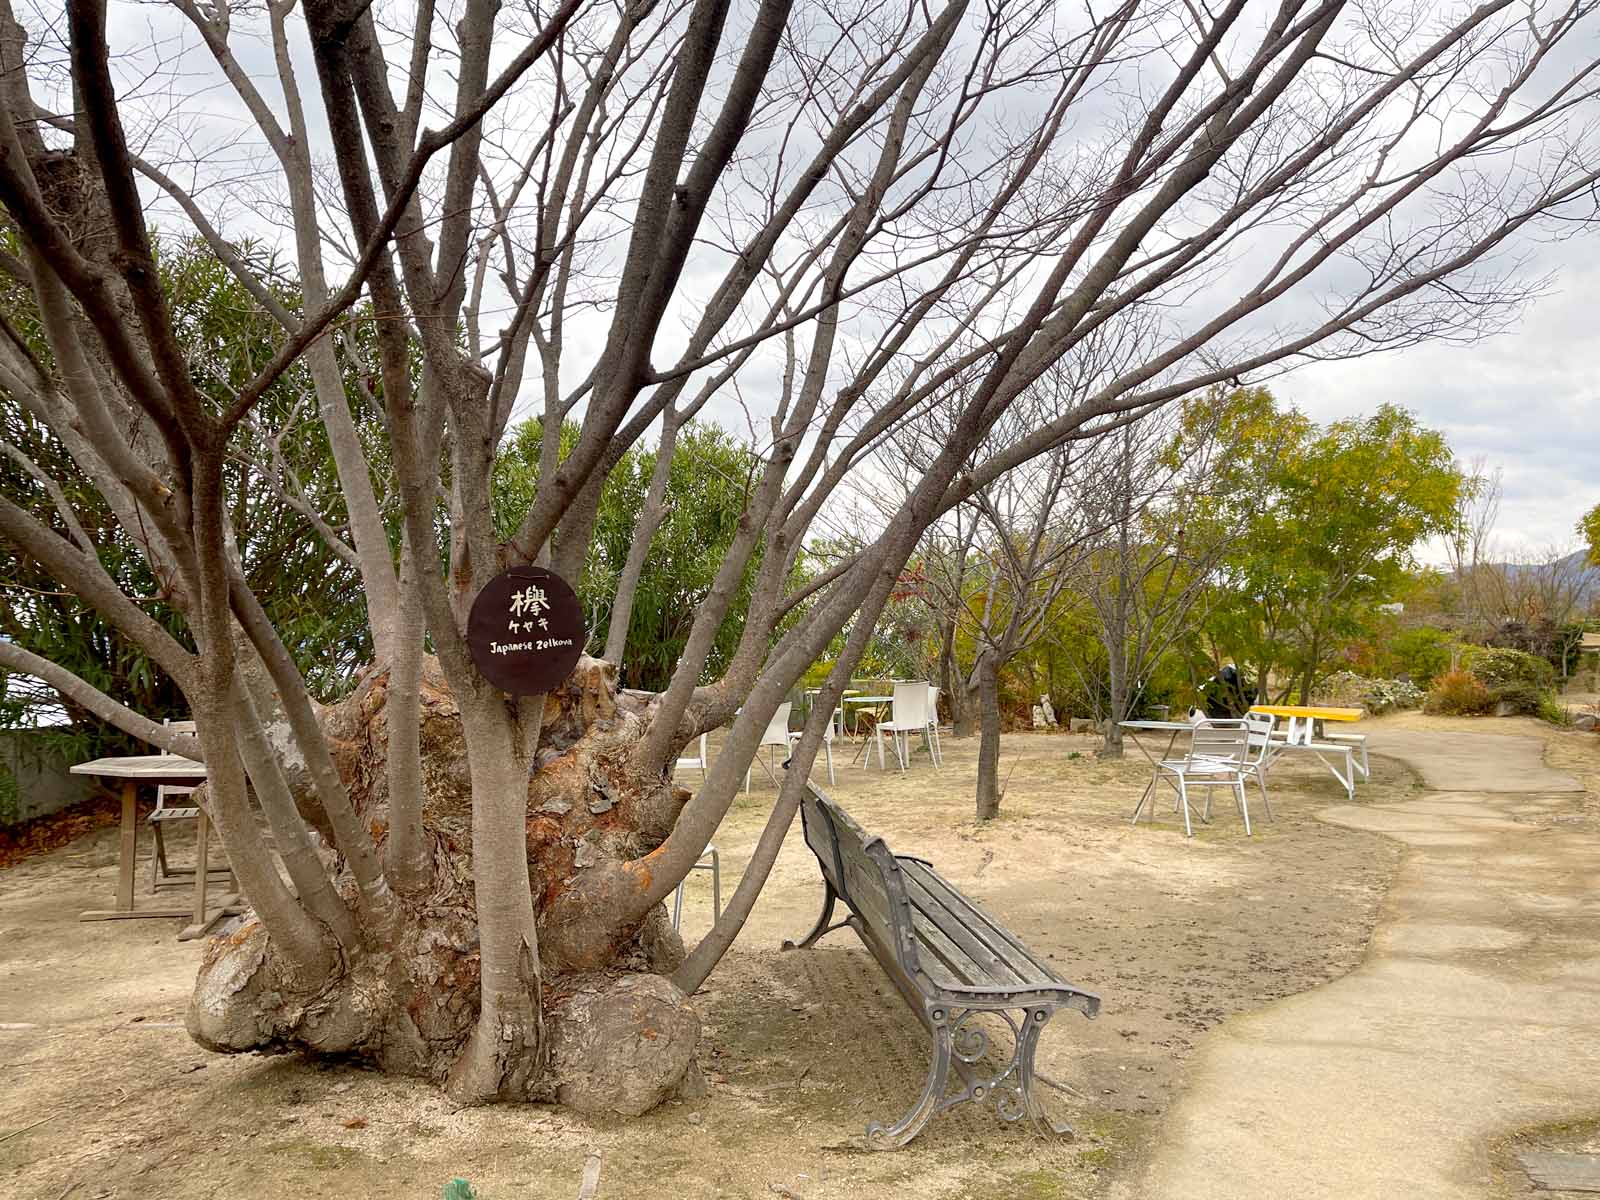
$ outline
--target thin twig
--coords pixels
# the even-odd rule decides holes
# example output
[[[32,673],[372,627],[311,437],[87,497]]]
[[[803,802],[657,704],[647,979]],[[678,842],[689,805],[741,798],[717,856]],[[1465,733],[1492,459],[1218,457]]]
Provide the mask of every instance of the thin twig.
[[[53,1113],[28,1125],[12,1131],[0,1137],[0,1144],[12,1138],[39,1126],[54,1118],[58,1114]]]

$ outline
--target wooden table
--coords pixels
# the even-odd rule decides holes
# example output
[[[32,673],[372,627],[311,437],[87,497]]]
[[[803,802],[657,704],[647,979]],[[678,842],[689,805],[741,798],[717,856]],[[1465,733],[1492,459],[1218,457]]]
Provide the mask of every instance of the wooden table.
[[[216,912],[207,914],[209,820],[204,806],[197,805],[197,853],[193,905],[189,908],[164,907],[136,908],[134,897],[134,879],[137,856],[138,825],[136,803],[138,785],[195,785],[206,780],[205,764],[174,754],[102,758],[70,767],[70,773],[91,776],[107,781],[120,781],[122,797],[118,886],[115,909],[82,911],[80,921],[100,920],[190,917],[192,922],[178,934],[179,941],[201,937],[218,919],[244,911],[238,894],[231,892],[221,897]]]

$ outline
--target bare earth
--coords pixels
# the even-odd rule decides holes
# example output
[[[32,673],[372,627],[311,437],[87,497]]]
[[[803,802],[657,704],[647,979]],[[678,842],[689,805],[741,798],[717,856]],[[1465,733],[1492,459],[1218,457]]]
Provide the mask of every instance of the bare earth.
[[[1275,822],[1261,820],[1250,840],[1220,791],[1213,824],[1190,842],[1166,807],[1156,828],[1126,822],[1149,769],[1133,750],[1122,764],[1096,761],[1091,737],[1017,734],[1004,739],[1002,818],[980,831],[971,818],[976,742],[947,739],[945,770],[936,774],[920,752],[909,776],[850,767],[842,744],[835,795],[896,850],[925,857],[1057,962],[1064,976],[1104,997],[1098,1021],[1060,1013],[1041,1042],[1039,1069],[1072,1092],[1045,1092],[1046,1104],[1078,1128],[1077,1140],[1054,1140],[969,1105],[935,1119],[913,1145],[897,1153],[863,1153],[860,1136],[869,1119],[893,1120],[912,1104],[926,1073],[926,1037],[851,933],[839,930],[810,952],[780,953],[778,943],[811,927],[822,895],[814,862],[795,828],[746,931],[698,1000],[707,1028],[701,1056],[711,1093],[629,1123],[592,1123],[539,1106],[460,1110],[427,1085],[294,1057],[214,1057],[188,1041],[181,1020],[200,945],[174,941],[178,921],[78,923],[79,910],[105,905],[114,890],[115,834],[109,829],[0,873],[0,1164],[8,1196],[53,1200],[140,1197],[434,1197],[455,1176],[489,1199],[576,1196],[589,1150],[602,1152],[600,1200],[634,1197],[1074,1197],[1095,1195],[1129,1163],[1180,1089],[1195,1045],[1221,1020],[1341,976],[1361,961],[1402,848],[1387,838],[1321,823],[1313,814],[1345,798],[1315,763],[1288,761],[1274,773]],[[718,836],[727,894],[748,857],[775,790],[757,766],[754,793],[738,802]],[[1418,794],[1419,784],[1398,766],[1374,759],[1374,780],[1358,789],[1358,803],[1393,802]],[[692,878],[683,923],[691,939],[710,926],[709,876]]]

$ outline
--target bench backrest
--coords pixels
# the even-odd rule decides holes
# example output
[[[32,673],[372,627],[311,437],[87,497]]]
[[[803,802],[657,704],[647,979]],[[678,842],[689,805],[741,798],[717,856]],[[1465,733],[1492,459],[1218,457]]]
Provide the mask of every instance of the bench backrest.
[[[805,837],[834,891],[868,927],[877,940],[894,953],[908,972],[918,971],[917,951],[910,926],[910,906],[898,864],[881,837],[869,836],[854,818],[808,781],[801,805]]]

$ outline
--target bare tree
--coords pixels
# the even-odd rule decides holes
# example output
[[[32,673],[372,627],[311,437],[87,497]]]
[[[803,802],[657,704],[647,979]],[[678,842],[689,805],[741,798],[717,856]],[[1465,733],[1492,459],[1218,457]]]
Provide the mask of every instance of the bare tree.
[[[1463,483],[1458,500],[1454,532],[1446,541],[1451,570],[1459,597],[1462,619],[1468,629],[1482,630],[1489,621],[1492,601],[1486,593],[1494,591],[1494,531],[1498,521],[1503,494],[1503,472],[1498,466],[1491,471],[1481,456],[1474,459],[1463,471]]]
[[[169,0],[199,40],[178,62],[109,35],[107,0],[71,0],[18,15],[0,0],[0,198],[16,241],[0,266],[35,319],[0,331],[0,393],[49,429],[149,561],[186,628],[171,635],[114,585],[63,497],[49,513],[0,499],[0,533],[144,649],[191,700],[199,736],[171,735],[20,648],[0,645],[0,665],[36,674],[127,731],[207,762],[210,805],[254,916],[207,955],[188,1013],[192,1035],[218,1050],[302,1046],[436,1079],[464,1101],[557,1096],[574,1067],[568,1007],[640,982],[550,987],[597,969],[671,971],[651,1018],[679,1071],[695,1038],[685,1005],[747,917],[789,826],[827,719],[908,557],[931,522],[1017,467],[1231,377],[1500,328],[1538,285],[1518,280],[1517,238],[1588,219],[1599,172],[1583,137],[1600,67],[1565,52],[1597,23],[1587,0],[1410,7],[1318,0],[992,5],[695,0],[503,6],[492,0]],[[668,689],[651,700],[616,693],[613,668],[589,659],[560,693],[512,700],[477,672],[463,637],[470,601],[502,567],[539,561],[572,579],[582,570],[606,473],[652,428],[762,380],[765,448],[746,513]],[[344,702],[321,710],[238,567],[225,475],[242,428],[303,361],[344,489],[340,514],[292,512],[359,566],[378,660]],[[726,814],[770,713],[824,648],[850,629],[744,877],[716,929],[677,965],[659,914]],[[272,357],[203,389],[162,294],[154,224],[201,236],[283,330]],[[795,567],[817,515],[895,428],[953,403],[948,440],[856,554],[796,587]],[[987,433],[1053,365],[1138,313],[1160,334],[1077,403],[993,453],[978,455]],[[523,397],[545,421],[539,491],[508,540],[496,537],[488,488],[497,444]],[[230,89],[259,171],[189,144],[160,78],[196,91],[201,73]],[[237,247],[278,213],[303,302],[285,306]],[[756,549],[763,549],[741,644],[721,679],[701,678],[716,630]],[[670,765],[691,736],[727,724],[726,748],[692,797],[671,786]],[[338,380],[348,363],[384,410],[382,487]],[[270,823],[286,881],[251,818],[251,792]]]
[[[1050,634],[1087,542],[1101,530],[1092,523],[1104,515],[1096,476],[1084,466],[1091,461],[1093,442],[1068,442],[974,490],[966,500],[929,526],[918,548],[917,594],[942,632],[941,665],[959,736],[980,735],[976,792],[977,819],[996,817],[1001,797],[998,771],[1002,717],[999,694],[1000,676],[1005,667]],[[1074,408],[1094,386],[1138,350],[1139,339],[1123,335],[1112,345],[1089,345],[1070,363],[1058,363],[991,428],[974,459],[997,453],[1055,415]],[[947,414],[930,413],[915,433],[891,444],[884,457],[900,477],[917,477],[948,439]]]
[[[1128,717],[1161,660],[1194,626],[1214,586],[1213,571],[1244,530],[1210,518],[1223,490],[1243,482],[1221,466],[1227,451],[1207,403],[1188,405],[1191,419],[1183,424],[1158,418],[1116,431],[1096,447],[1090,469],[1095,499],[1094,522],[1104,531],[1090,543],[1071,584],[1095,617],[1105,661],[1073,664],[1091,695],[1105,698],[1102,757],[1121,758],[1124,749],[1120,722]]]

